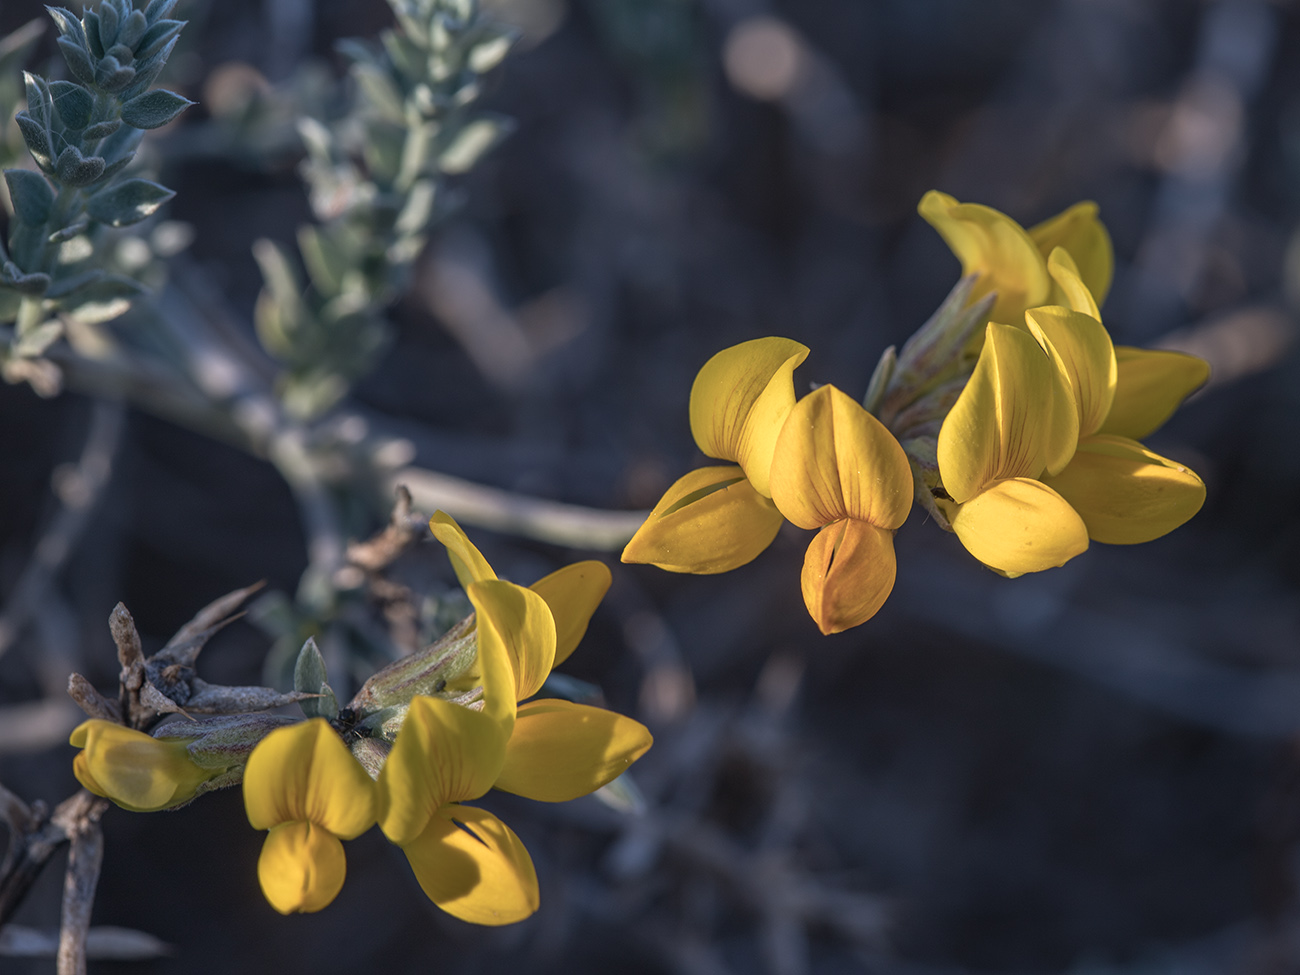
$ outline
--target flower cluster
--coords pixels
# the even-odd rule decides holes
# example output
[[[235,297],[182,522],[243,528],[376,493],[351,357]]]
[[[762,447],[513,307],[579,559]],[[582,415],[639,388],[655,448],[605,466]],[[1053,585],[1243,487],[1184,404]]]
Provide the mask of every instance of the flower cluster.
[[[650,747],[652,739],[644,725],[615,712],[558,699],[534,699],[553,668],[573,653],[612,578],[599,561],[567,566],[527,588],[500,579],[453,519],[439,511],[431,522],[476,610],[449,643],[468,653],[446,677],[413,679],[409,665],[399,660],[387,681],[378,673],[334,721],[319,716],[302,721],[263,715],[239,717],[260,722],[255,735],[243,734],[241,752],[200,723],[174,722],[151,735],[103,720],[88,721],[73,732],[72,743],[84,749],[73,762],[78,779],[89,789],[137,812],[177,807],[207,790],[242,779],[246,811],[253,828],[269,830],[257,867],[261,886],[271,906],[282,913],[319,911],[336,897],[347,874],[343,845],[376,825],[403,850],[422,889],[442,910],[471,923],[499,925],[524,919],[538,908],[538,880],[528,853],[512,830],[489,811],[465,804],[495,788],[539,801],[561,802],[588,794],[615,779]]]
[[[1113,266],[1110,242],[1092,204],[1080,204],[1028,232],[1001,212],[932,192],[923,199],[919,211],[941,232],[968,271],[980,274],[978,290],[998,293],[974,371],[941,427],[936,451],[943,492],[935,501],[966,548],[981,561],[1009,577],[1058,566],[1087,549],[1090,540],[1125,545],[1156,539],[1184,523],[1200,509],[1205,497],[1204,483],[1189,468],[1151,452],[1137,441],[1159,427],[1186,397],[1208,379],[1208,366],[1201,359],[1173,352],[1114,347],[1098,310],[1109,288]]]
[[[1155,539],[1184,523],[1201,508],[1206,488],[1193,471],[1148,450],[1137,440],[1156,430],[1208,376],[1208,365],[1191,355],[1113,346],[1099,313],[1114,274],[1111,242],[1093,203],[1081,203],[1029,230],[994,209],[931,191],[918,208],[954,250],[967,276],[932,320],[898,353],[886,350],[861,406],[831,385],[797,400],[791,375],[810,350],[785,338],[762,338],[723,350],[701,368],[690,393],[690,428],[702,453],[735,465],[702,467],[672,485],[623,552],[623,561],[649,563],[675,572],[724,572],[751,561],[771,543],[784,521],[819,532],[808,547],[801,579],[806,606],[823,633],[836,633],[870,619],[890,594],[897,569],[892,537],[907,516],[912,494],[983,563],[1009,577],[1059,566],[1097,541],[1124,544]]]
[[[806,553],[801,579],[807,609],[823,633],[836,633],[866,621],[877,612],[893,588],[896,570],[892,536],[905,520],[911,504],[912,480],[907,458],[897,441],[874,416],[834,386],[825,385],[797,401],[791,375],[810,350],[793,340],[771,337],[746,342],[718,353],[700,370],[690,394],[690,422],[695,441],[704,454],[737,465],[705,467],[689,473],[672,485],[622,553],[623,562],[646,562],[674,572],[721,573],[749,562],[771,543],[785,518],[803,529],[818,530]]]

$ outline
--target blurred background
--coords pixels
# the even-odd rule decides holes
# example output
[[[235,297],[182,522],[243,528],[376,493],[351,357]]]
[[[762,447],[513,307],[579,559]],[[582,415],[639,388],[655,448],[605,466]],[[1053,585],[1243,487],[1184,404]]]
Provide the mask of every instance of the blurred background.
[[[484,800],[522,836],[539,868],[542,911],[507,930],[475,929],[445,917],[422,896],[401,855],[375,831],[350,844],[346,889],[323,914],[279,918],[255,884],[259,844],[234,789],[172,814],[110,813],[94,923],[146,930],[171,948],[151,961],[91,962],[95,972],[344,971],[722,973],[1275,973],[1300,971],[1300,361],[1294,347],[1300,292],[1300,9],[1282,0],[489,0],[488,10],[520,32],[516,50],[490,78],[486,106],[516,121],[514,133],[453,187],[462,203],[434,232],[409,289],[389,310],[394,340],[348,403],[394,432],[408,461],[485,485],[595,509],[643,510],[700,458],[688,433],[687,394],[697,368],[718,349],[759,335],[786,335],[812,347],[796,384],[832,382],[860,397],[880,353],[918,328],[958,278],[958,263],[914,208],[927,188],[997,207],[1029,226],[1081,199],[1095,199],[1114,240],[1118,269],[1104,319],[1116,343],[1182,349],[1212,362],[1212,382],[1147,443],[1206,479],[1206,508],[1172,536],[1133,549],[1099,545],[1061,569],[1011,582],[992,574],[916,510],[897,536],[899,582],[877,618],[838,637],[821,638],[803,607],[797,581],[808,534],[789,526],[754,564],[704,579],[617,564],[617,552],[572,549],[465,526],[502,576],[526,583],[577,558],[604,557],[616,581],[567,671],[652,728],[657,744],[632,772],[641,800],[630,813],[588,799],[553,807],[495,794]],[[271,464],[146,409],[98,405],[76,388],[45,399],[25,385],[0,386],[0,782],[28,800],[58,801],[75,789],[66,737],[80,715],[62,693],[70,669],[112,689],[118,669],[105,620],[121,599],[153,650],[211,598],[257,580],[293,594],[309,551],[294,494]],[[393,20],[383,0],[181,0],[188,26],[161,82],[199,103],[149,140],[153,163],[177,196],[160,215],[180,238],[162,295],[177,287],[251,342],[258,237],[290,245],[309,211],[294,115],[328,116],[348,84],[336,41],[375,35]],[[216,637],[199,668],[207,681],[258,683],[274,636],[243,621]],[[62,875],[56,859],[15,920],[34,929],[56,927]],[[455,586],[439,546],[426,544],[410,560],[435,589]],[[0,35],[44,14],[36,0],[3,0]],[[26,63],[52,77],[62,72],[48,28]],[[348,535],[365,538],[382,520],[346,506]],[[3,959],[3,971],[49,972],[49,960]]]

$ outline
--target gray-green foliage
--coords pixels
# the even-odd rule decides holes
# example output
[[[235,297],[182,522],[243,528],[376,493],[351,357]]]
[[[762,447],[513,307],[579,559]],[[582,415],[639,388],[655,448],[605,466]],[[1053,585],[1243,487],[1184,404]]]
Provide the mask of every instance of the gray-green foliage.
[[[265,347],[285,366],[279,388],[287,406],[299,416],[313,416],[336,402],[351,382],[367,370],[390,335],[383,311],[405,289],[431,223],[447,209],[443,178],[467,171],[509,131],[508,120],[475,110],[483,76],[500,62],[511,46],[512,34],[482,17],[476,0],[390,0],[398,27],[383,33],[378,48],[356,40],[342,43],[358,93],[350,116],[331,126],[306,118],[299,125],[308,156],[302,169],[318,224],[301,227],[297,242],[308,281],[304,287],[296,262],[280,246],[262,240],[254,250],[266,283],[256,309],[258,332]]]
[[[14,117],[24,142],[39,170],[9,168],[3,171],[12,208],[6,249],[0,246],[0,323],[17,322],[11,341],[0,352],[9,378],[29,378],[30,373],[13,367],[16,361],[38,358],[61,333],[58,312],[97,322],[119,313],[145,288],[134,278],[107,268],[94,243],[103,227],[123,227],[147,218],[174,194],[151,180],[121,175],[133,159],[144,131],[168,123],[191,103],[180,95],[150,88],[174,46],[184,22],[167,18],[178,0],[151,0],[137,8],[131,0],[103,0],[79,20],[66,9],[47,7],[61,34],[57,42],[74,80],[52,80],[25,72],[26,109]]]

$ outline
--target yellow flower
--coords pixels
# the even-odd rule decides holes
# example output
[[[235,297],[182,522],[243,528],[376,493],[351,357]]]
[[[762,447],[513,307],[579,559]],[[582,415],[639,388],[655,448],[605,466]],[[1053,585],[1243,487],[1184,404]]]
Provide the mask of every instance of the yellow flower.
[[[1195,357],[1166,352],[1124,349],[1122,360],[1097,316],[1097,308],[1067,252],[1059,249],[1051,254],[1050,271],[1069,300],[1071,308],[1040,308],[1027,311],[1027,323],[1052,354],[1077,403],[1079,422],[1077,445],[1067,466],[1043,477],[1080,515],[1091,539],[1109,544],[1133,544],[1153,540],[1180,526],[1198,512],[1205,499],[1205,485],[1193,471],[1146,449],[1135,437],[1147,435],[1164,422],[1188,394],[1208,379],[1208,365]]]
[[[652,745],[649,730],[635,720],[612,711],[556,699],[541,699],[520,705],[539,691],[553,667],[567,659],[585,632],[590,618],[611,583],[609,571],[601,562],[585,561],[556,570],[527,589],[498,579],[490,565],[451,517],[438,511],[431,521],[431,530],[445,546],[476,611],[478,636],[478,665],[470,678],[483,686],[484,713],[493,717],[507,731],[504,759],[493,785],[498,789],[541,801],[567,801],[593,792],[623,772]]]
[[[936,445],[939,469],[948,498],[937,502],[965,547],[980,561],[1010,576],[1060,566],[1088,547],[1088,534],[1082,519],[1062,496],[1038,480],[1052,463],[1058,472],[1068,463],[1077,440],[1078,418],[1076,406],[1051,356],[1028,331],[992,322],[986,328],[985,342],[971,377],[943,424]]]
[[[256,829],[270,829],[258,862],[259,882],[269,903],[282,914],[319,911],[330,903],[341,889],[346,873],[345,855],[340,840],[356,838],[376,822],[376,789],[373,781],[326,722],[318,718],[270,732],[250,755],[243,775],[244,798],[249,823]]]
[[[200,786],[221,774],[223,770],[201,767],[192,761],[187,749],[191,739],[156,739],[147,734],[105,720],[88,720],[79,725],[70,735],[70,744],[83,749],[74,759],[74,773],[79,782],[92,793],[109,799],[127,810],[145,812],[180,806],[194,798]]]
[[[970,296],[972,302],[995,290],[998,295],[989,316],[992,320],[1005,323],[1019,323],[1025,310],[1042,304],[1064,304],[1048,270],[1047,260],[1054,248],[1064,247],[1074,259],[1083,280],[1099,304],[1104,302],[1113,274],[1113,248],[1104,226],[1097,218],[1097,204],[1083,201],[1027,231],[1007,215],[981,204],[961,203],[948,195],[934,190],[927,192],[918,206],[919,214],[937,230],[961,262],[963,275],[978,274],[979,278]]]
[[[745,342],[719,352],[708,361],[697,376],[690,393],[690,425],[697,446],[707,456],[731,462],[724,466],[710,466],[691,472],[673,484],[623,551],[621,561],[653,564],[668,571],[707,574],[725,572],[750,562],[773,541],[783,519],[771,500],[770,474],[778,437],[795,401],[792,372],[808,355],[808,348],[793,340],[769,337]]]
[[[841,391],[827,384],[800,400],[791,410],[778,439],[771,468],[772,497],[781,513],[800,528],[820,530],[807,549],[801,580],[807,608],[823,634],[836,633],[866,621],[877,612],[892,590],[897,569],[892,536],[905,520],[912,504],[913,484],[908,462],[902,447],[877,419]]]
[[[537,878],[530,856],[516,835],[493,814],[461,803],[484,795],[499,775],[504,761],[506,730],[489,715],[441,699],[416,696],[378,779],[380,826],[391,841],[401,846],[425,894],[443,910],[467,922],[497,926],[521,920],[536,911],[539,903]]]

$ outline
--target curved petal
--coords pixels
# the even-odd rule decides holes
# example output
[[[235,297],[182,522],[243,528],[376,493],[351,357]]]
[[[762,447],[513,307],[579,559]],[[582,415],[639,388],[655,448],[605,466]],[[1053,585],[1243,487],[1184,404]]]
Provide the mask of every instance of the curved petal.
[[[375,784],[324,719],[316,718],[270,732],[248,757],[243,780],[245,806],[250,824],[257,829],[268,829],[287,822],[309,821],[344,839],[351,839],[366,831],[376,820]]]
[[[823,634],[836,633],[860,624],[871,618],[882,606],[892,590],[896,575],[896,562],[893,544],[893,532],[862,521],[850,519],[826,525],[808,546],[801,576],[802,589],[808,611]]]
[[[553,666],[558,666],[571,655],[585,633],[591,618],[612,583],[612,573],[604,563],[592,559],[566,566],[542,578],[529,587],[544,599],[551,611],[556,629],[556,648]]]
[[[1027,310],[1026,320],[1030,330],[1048,349],[1066,381],[1071,392],[1078,423],[1079,437],[1091,435],[1101,426],[1111,408],[1115,394],[1117,370],[1115,353],[1110,337],[1100,321],[1089,315],[1058,306],[1047,306]],[[1048,469],[1062,469],[1050,463]]]
[[[695,378],[690,395],[690,426],[696,443],[705,455],[738,463],[756,492],[769,497],[768,473],[780,428],[795,401],[792,372],[809,355],[808,347],[786,338],[770,337],[748,341],[719,352],[706,363]]]
[[[1198,357],[1178,352],[1117,346],[1115,350],[1118,370],[1116,393],[1109,413],[1100,429],[1100,433],[1140,440],[1162,426],[1185,399],[1206,383],[1210,373],[1209,364]]]
[[[444,545],[462,588],[467,590],[472,582],[498,578],[496,574],[477,548],[473,545],[455,520],[443,511],[436,511],[430,519],[430,529],[435,538]]]
[[[961,262],[963,275],[978,273],[980,277],[971,293],[972,302],[992,291],[997,291],[997,298],[990,313],[992,319],[1002,322],[1017,322],[1025,309],[1046,302],[1051,286],[1044,256],[1022,227],[1008,216],[982,204],[960,203],[951,196],[933,190],[924,194],[917,211],[938,231]]]
[[[612,711],[556,699],[543,699],[520,706],[514,730],[505,749],[505,761],[494,788],[544,802],[568,801],[591,793],[622,773],[651,746],[653,740],[647,729],[637,721]]]
[[[1026,478],[1014,478],[996,482],[964,504],[946,506],[953,529],[967,550],[983,563],[1009,575],[1040,571],[1059,566],[1088,548],[1088,533],[1083,520],[1059,494],[1039,481]]]
[[[536,911],[540,903],[536,873],[528,852],[513,831],[489,812],[471,807],[452,805],[440,810],[420,836],[402,847],[422,889],[434,904],[461,920],[482,925],[502,925],[522,920]]]
[[[1048,270],[1063,300],[1056,300],[1055,291],[1051,303],[1064,305],[1076,312],[1080,312],[1100,321],[1101,317],[1098,303],[1080,277],[1077,265],[1067,250],[1058,246],[1053,249],[1048,257]]]
[[[483,675],[485,702],[489,702],[496,688],[488,659],[497,654],[496,641],[510,667],[514,691],[508,709],[513,720],[514,704],[537,693],[553,667],[556,644],[556,628],[547,602],[536,592],[503,580],[488,580],[471,584],[468,594],[478,617],[480,671]],[[494,715],[500,720],[500,709]]]
[[[971,499],[992,482],[1006,478],[1039,476],[1053,459],[1063,468],[1077,441],[1078,418],[1069,390],[1052,357],[1027,330],[991,322],[987,327],[984,345],[971,377],[941,427],[937,445],[937,461],[945,490],[959,504]]]
[[[899,443],[875,417],[837,388],[826,384],[799,401],[792,410],[779,438],[772,464],[772,499],[785,517],[802,528],[818,528],[848,517],[888,529],[898,529],[910,511],[914,487],[907,457]]]
[[[330,904],[341,889],[346,875],[346,859],[340,840],[326,829],[305,821],[294,821],[274,826],[266,838],[258,862],[259,883],[267,900],[275,910],[282,914],[318,912]]]
[[[1094,202],[1087,201],[1076,204],[1059,214],[1031,228],[1028,233],[1045,258],[1057,247],[1064,247],[1070,254],[1078,268],[1079,275],[1098,305],[1103,305],[1111,285],[1114,265],[1113,249],[1109,235],[1098,216],[1098,207]]]
[[[190,759],[187,750],[189,739],[162,741],[147,734],[112,722],[96,719],[83,722],[71,734],[69,743],[84,750],[74,758],[74,773],[81,784],[94,794],[102,796],[131,811],[154,811],[182,804],[193,798],[199,786],[219,773],[220,769],[202,769]]]
[[[399,845],[414,840],[424,829],[437,809],[449,803],[480,797],[491,788],[505,760],[506,734],[500,723],[487,714],[442,699],[415,696],[391,752],[380,773],[377,784],[379,796],[379,825],[388,838]]]
[[[1071,464],[1059,475],[1047,481],[1081,516],[1092,540],[1112,544],[1133,544],[1153,540],[1182,525],[1199,511],[1206,497],[1205,483],[1190,469],[1151,452],[1135,441],[1116,436],[1098,436],[1082,441]]]
[[[693,470],[672,485],[625,548],[620,559],[626,563],[650,563],[668,571],[715,575],[747,564],[771,544],[784,519],[771,500],[755,491],[738,466],[715,466]]]

